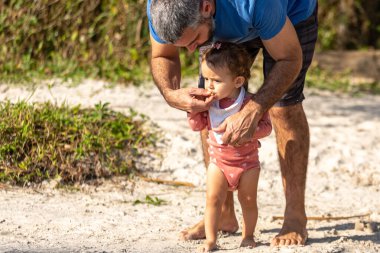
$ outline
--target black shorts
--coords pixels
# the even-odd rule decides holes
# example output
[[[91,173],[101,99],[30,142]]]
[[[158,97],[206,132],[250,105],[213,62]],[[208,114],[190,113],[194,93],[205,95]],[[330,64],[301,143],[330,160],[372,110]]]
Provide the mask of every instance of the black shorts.
[[[303,92],[306,75],[308,69],[312,61],[313,56],[318,33],[318,26],[317,11],[318,7],[316,6],[315,10],[309,18],[295,25],[295,29],[303,51],[303,61],[302,68],[298,76],[291,86],[278,102],[274,106],[282,107],[296,104],[302,102],[305,98]],[[273,59],[265,49],[260,38],[242,43],[254,61],[261,48],[263,49],[263,68],[264,78],[266,78],[270,72],[276,61]],[[204,79],[200,74],[198,85],[199,87],[204,88]],[[210,46],[205,45],[199,49],[200,53],[199,59],[201,59],[202,52]]]

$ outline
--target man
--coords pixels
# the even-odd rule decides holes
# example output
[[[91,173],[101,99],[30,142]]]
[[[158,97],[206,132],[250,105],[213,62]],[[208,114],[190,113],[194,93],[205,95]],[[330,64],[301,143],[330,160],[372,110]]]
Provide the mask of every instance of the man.
[[[271,242],[271,246],[305,244],[307,237],[305,207],[304,203],[307,165],[309,149],[309,130],[307,120],[302,106],[304,82],[307,70],[311,62],[317,37],[316,0],[160,0],[148,0],[147,7],[150,31],[152,52],[151,68],[153,77],[158,88],[169,105],[178,109],[191,112],[208,110],[213,98],[209,92],[201,88],[180,88],[181,73],[178,47],[185,47],[191,52],[211,41],[229,41],[243,44],[251,54],[253,61],[260,48],[263,48],[264,60],[264,82],[255,96],[242,111],[226,119],[216,130],[224,133],[222,139],[225,144],[241,145],[252,137],[258,122],[264,112],[269,111],[276,135],[277,144],[286,202],[284,221],[281,231]],[[223,206],[219,229],[228,232],[236,232],[238,227],[233,204],[233,196],[230,192]],[[205,236],[203,220],[192,227],[182,232],[183,239],[199,239]],[[209,160],[206,141],[207,133],[202,132],[202,140],[206,166]],[[202,78],[200,78],[200,87],[202,87]]]

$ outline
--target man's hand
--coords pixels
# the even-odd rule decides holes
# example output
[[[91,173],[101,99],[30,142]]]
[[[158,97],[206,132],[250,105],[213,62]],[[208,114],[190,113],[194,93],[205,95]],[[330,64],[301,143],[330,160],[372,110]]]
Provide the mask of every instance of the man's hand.
[[[222,139],[223,143],[235,146],[241,145],[251,140],[252,139],[258,123],[261,118],[263,114],[259,107],[256,103],[251,100],[246,105],[241,111],[229,117],[218,127],[213,129],[215,132],[222,133],[224,132]]]
[[[169,89],[164,92],[164,96],[168,104],[173,107],[184,111],[191,112],[200,112],[208,110],[211,104],[214,99],[214,95],[209,91],[205,89],[199,88],[182,88],[174,90]]]

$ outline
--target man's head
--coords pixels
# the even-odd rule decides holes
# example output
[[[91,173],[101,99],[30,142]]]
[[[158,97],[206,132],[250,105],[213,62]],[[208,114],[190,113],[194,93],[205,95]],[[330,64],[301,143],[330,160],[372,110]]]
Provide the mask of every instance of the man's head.
[[[152,0],[150,13],[153,27],[160,38],[165,41],[180,47],[186,47],[189,51],[193,51],[200,45],[209,40],[212,35],[214,25],[212,16],[215,10],[214,0]]]

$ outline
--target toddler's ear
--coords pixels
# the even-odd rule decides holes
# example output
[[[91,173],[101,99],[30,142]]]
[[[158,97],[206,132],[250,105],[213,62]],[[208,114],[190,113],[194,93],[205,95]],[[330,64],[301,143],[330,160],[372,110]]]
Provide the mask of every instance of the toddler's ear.
[[[236,89],[237,88],[240,88],[243,84],[244,86],[245,80],[246,79],[242,76],[239,76],[237,77],[236,77],[234,81]]]

